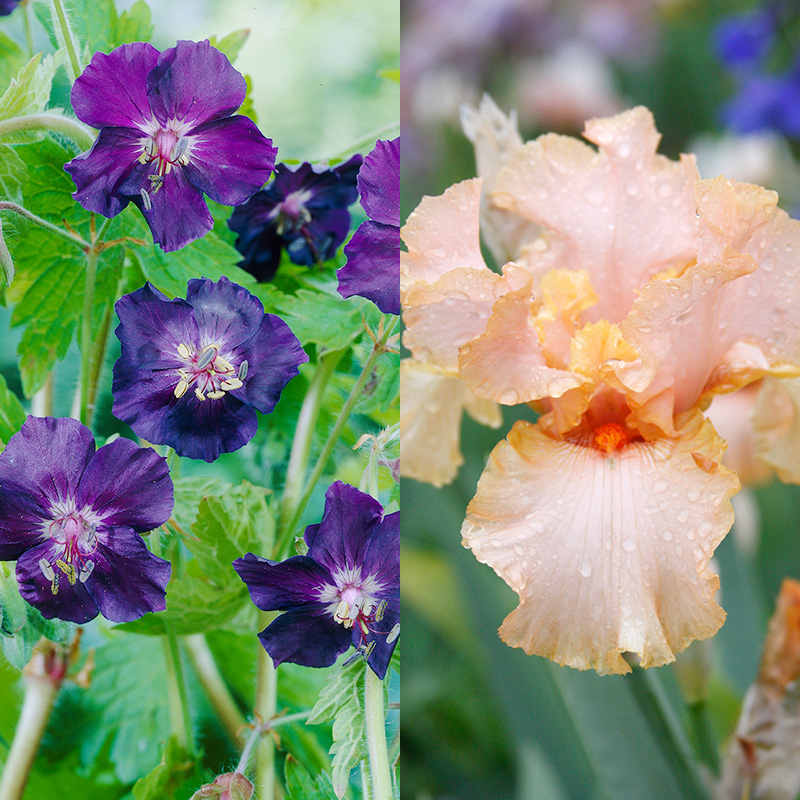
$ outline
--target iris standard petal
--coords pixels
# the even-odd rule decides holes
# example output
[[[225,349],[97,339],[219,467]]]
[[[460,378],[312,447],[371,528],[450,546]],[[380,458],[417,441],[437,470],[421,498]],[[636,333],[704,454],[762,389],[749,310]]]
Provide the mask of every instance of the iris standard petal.
[[[332,665],[340,654],[347,650],[351,643],[351,631],[340,625],[320,606],[295,608],[281,615],[270,624],[259,636],[260,641],[276,665],[287,661],[309,667],[326,667]]]
[[[146,77],[156,65],[160,53],[149,43],[137,42],[122,45],[109,53],[95,52],[89,64],[73,85],[71,96],[73,109],[80,120],[97,129],[107,126],[129,127],[134,126],[144,131],[152,125],[153,117],[145,86]]]
[[[186,137],[189,143],[187,149],[189,162],[184,168],[186,175],[191,182],[215,201],[227,205],[237,205],[246,201],[265,184],[273,172],[277,150],[249,118],[239,115],[229,118],[215,119],[193,129]]]
[[[78,509],[87,506],[102,520],[102,525],[119,525],[128,527],[140,533],[151,531],[167,521],[174,505],[173,490],[166,459],[160,456],[151,448],[143,448],[128,439],[119,438],[98,449],[81,477],[75,500]]]
[[[157,63],[146,77],[147,97],[158,122],[164,125],[172,120],[177,120],[188,127],[195,127],[209,120],[232,115],[244,101],[247,89],[244,77],[234,69],[227,57],[207,41],[197,42],[181,40],[174,47],[164,51],[158,56]]]
[[[262,610],[285,610],[319,602],[322,587],[334,584],[330,572],[308,556],[294,556],[282,562],[274,562],[249,553],[233,562],[234,569],[247,586],[253,603]]]

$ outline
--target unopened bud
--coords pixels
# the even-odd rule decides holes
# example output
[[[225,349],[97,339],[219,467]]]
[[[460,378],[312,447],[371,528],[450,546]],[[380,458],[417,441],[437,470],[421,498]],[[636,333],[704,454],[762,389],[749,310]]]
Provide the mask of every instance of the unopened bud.
[[[209,798],[217,798],[221,800],[251,800],[254,790],[254,786],[242,773],[232,772],[217,776],[212,783],[204,785],[192,796],[191,800],[205,800]]]

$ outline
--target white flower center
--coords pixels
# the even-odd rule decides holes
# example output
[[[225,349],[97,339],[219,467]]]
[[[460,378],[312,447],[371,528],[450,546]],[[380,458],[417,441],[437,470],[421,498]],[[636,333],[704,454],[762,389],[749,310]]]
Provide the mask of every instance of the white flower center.
[[[174,391],[175,397],[180,398],[185,394],[190,385],[194,385],[195,396],[201,401],[222,398],[228,392],[242,387],[249,370],[248,360],[241,361],[237,368],[219,354],[220,345],[214,342],[194,352],[184,343],[180,343],[177,348],[178,354],[184,361],[185,366],[176,370],[179,379]]]

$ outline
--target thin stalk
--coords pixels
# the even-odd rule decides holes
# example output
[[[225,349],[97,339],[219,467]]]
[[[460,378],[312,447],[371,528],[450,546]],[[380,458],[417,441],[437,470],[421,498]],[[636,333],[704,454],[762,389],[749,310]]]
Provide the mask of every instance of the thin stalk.
[[[258,648],[256,699],[255,710],[262,723],[266,723],[274,718],[277,710],[277,672],[272,660],[259,642]],[[256,795],[260,800],[274,800],[274,786],[275,746],[271,736],[265,736],[261,740],[256,757],[256,775],[255,779]],[[274,617],[274,612],[259,611],[259,628],[266,627]]]
[[[53,410],[53,374],[51,371],[47,376],[41,388],[35,393],[31,399],[31,413],[33,416],[42,417],[52,416]]]
[[[90,149],[95,139],[95,133],[92,129],[75,119],[54,112],[43,112],[38,114],[32,114],[0,120],[0,138],[16,134],[35,131],[54,132],[64,135],[84,150]]]
[[[23,18],[25,34],[28,51],[28,55],[29,59],[33,59],[34,52],[31,23],[32,7],[32,2],[26,2],[25,6]]]
[[[246,770],[252,750],[259,738],[263,732],[262,728],[259,726],[254,726],[247,740],[235,772],[244,774]]]
[[[62,0],[51,0],[51,10],[53,14],[53,20],[56,31],[61,34],[57,38],[62,41],[68,53],[69,65],[67,71],[72,84],[82,72],[82,68],[78,54],[79,48],[73,34],[66,15]]]
[[[386,719],[383,683],[370,667],[366,667],[365,688],[365,712],[366,732],[373,800],[392,800],[392,784],[386,735]]]
[[[91,246],[89,242],[84,241],[79,235],[69,232],[39,217],[18,204],[8,201],[0,201],[0,211],[12,211],[37,225],[84,250],[88,250]]]
[[[283,548],[287,545],[293,529],[287,524],[292,520],[301,495],[314,433],[322,404],[325,389],[334,371],[346,350],[328,352],[322,356],[304,398],[295,430],[283,494],[277,537],[276,558],[281,558]]]
[[[368,759],[364,759],[360,762],[359,769],[361,781],[362,795],[363,800],[373,800],[372,795],[372,788],[369,763]]]
[[[397,320],[396,316],[390,320],[381,338],[374,343],[372,350],[353,389],[344,404],[308,480],[306,487],[288,526],[287,530],[294,530],[298,523],[312,494],[317,481],[321,475],[330,457],[342,431],[349,418],[353,408],[360,397],[365,386],[371,375],[378,357],[387,350],[386,344],[391,335]]]
[[[194,758],[195,754],[194,738],[185,679],[177,637],[170,623],[166,622],[167,634],[162,637],[165,650],[168,696],[171,729],[183,751],[187,753],[190,758]]]
[[[81,354],[81,376],[80,391],[81,401],[79,419],[83,424],[88,425],[90,412],[89,403],[92,347],[92,326],[93,310],[98,254],[95,246],[90,246],[86,252],[86,269],[83,312],[80,346]]]
[[[681,787],[683,795],[698,800],[710,800],[708,789],[702,780],[692,755],[683,741],[675,721],[668,707],[668,702],[654,677],[641,668],[635,667],[628,678],[633,697],[650,728],[659,746],[659,750],[670,765],[672,773]]]
[[[183,643],[202,686],[217,716],[232,742],[241,746],[246,722],[218,667],[204,634],[194,634],[183,637]]]

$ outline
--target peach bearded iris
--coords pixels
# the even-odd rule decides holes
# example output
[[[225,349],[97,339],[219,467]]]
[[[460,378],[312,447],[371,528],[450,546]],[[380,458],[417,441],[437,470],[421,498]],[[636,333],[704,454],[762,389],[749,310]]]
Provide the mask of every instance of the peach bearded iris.
[[[406,224],[403,269],[406,342],[414,357],[406,371],[437,370],[458,376],[463,396],[508,405],[529,404],[542,414],[535,423],[520,420],[491,454],[462,528],[463,543],[516,591],[521,602],[499,629],[504,642],[566,665],[606,673],[629,672],[623,652],[637,653],[644,667],[666,664],[692,641],[714,635],[726,616],[714,599],[720,581],[707,564],[734,521],[730,498],[740,488],[736,474],[719,463],[726,444],[702,413],[715,394],[730,392],[765,376],[788,377],[800,375],[800,224],[778,209],[776,193],[721,178],[701,181],[690,155],[674,162],[656,154],[659,137],[649,111],[639,107],[612,118],[589,121],[585,135],[599,150],[569,137],[546,135],[517,149],[498,174],[491,202],[542,228],[499,275],[484,265],[478,245],[479,179],[458,184],[438,198],[426,198]],[[416,414],[424,403],[404,388],[402,403]],[[421,423],[412,415],[409,432]]]

